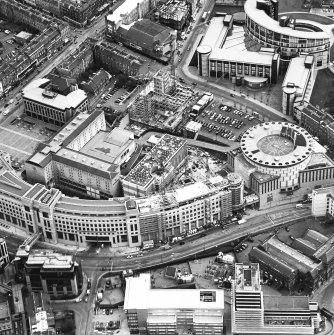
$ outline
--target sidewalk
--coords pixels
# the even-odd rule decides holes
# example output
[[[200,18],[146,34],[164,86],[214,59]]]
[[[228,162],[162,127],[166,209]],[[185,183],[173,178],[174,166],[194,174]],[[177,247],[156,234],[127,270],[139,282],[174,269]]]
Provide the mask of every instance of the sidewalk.
[[[220,79],[205,78],[205,79],[194,74],[192,72],[188,65],[190,61],[190,53],[187,59],[181,70],[184,74],[186,76],[197,82],[200,82],[207,85],[230,94],[234,94],[236,97],[244,99],[245,103],[249,101],[267,110],[271,113],[279,117],[283,117],[292,122],[292,118],[282,113],[276,108],[268,105],[271,102],[272,98],[271,96],[273,95],[270,90],[266,92],[251,91],[247,92],[245,97],[241,97],[241,93],[226,86],[234,86],[230,81],[223,80],[224,86],[214,83],[220,80]],[[253,98],[260,93],[261,101],[260,101],[255,98]],[[268,88],[265,88],[260,91],[266,90]],[[266,103],[261,100],[268,101]],[[242,90],[239,87],[238,90]],[[275,85],[274,89],[277,87]],[[277,102],[274,104],[277,105]],[[253,95],[254,97],[250,96]]]

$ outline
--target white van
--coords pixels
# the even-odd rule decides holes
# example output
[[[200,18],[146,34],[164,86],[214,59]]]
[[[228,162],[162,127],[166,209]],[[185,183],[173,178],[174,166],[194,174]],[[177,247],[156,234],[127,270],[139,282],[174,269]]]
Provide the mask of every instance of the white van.
[[[296,204],[296,209],[298,209],[303,208],[303,204],[299,203],[300,204]]]

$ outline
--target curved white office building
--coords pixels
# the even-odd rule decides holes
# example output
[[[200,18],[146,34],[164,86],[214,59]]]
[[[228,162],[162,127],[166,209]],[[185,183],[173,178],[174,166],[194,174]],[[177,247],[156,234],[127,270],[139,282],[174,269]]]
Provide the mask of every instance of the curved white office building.
[[[278,15],[278,0],[247,0],[244,7],[246,16],[246,34],[255,41],[265,47],[280,49],[279,50],[281,62],[285,61],[289,62],[291,58],[304,54],[309,54],[315,56],[315,66],[320,67],[325,65],[329,62],[330,47],[333,42],[333,35],[332,30],[334,26],[334,20],[318,15],[306,13],[286,13]]]

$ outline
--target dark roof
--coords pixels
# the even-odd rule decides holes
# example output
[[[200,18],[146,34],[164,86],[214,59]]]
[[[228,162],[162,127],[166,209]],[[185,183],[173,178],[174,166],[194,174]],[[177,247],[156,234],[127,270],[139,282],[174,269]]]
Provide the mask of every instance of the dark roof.
[[[318,248],[328,240],[328,237],[318,232],[311,229],[308,229],[304,235],[303,238],[311,242]]]
[[[87,84],[89,86],[90,86],[93,91],[94,91],[98,90],[101,85],[101,81],[103,83],[108,80],[110,75],[109,76],[108,72],[103,69],[101,69],[95,74]]]
[[[132,26],[128,31],[127,36],[130,40],[135,41],[136,44],[145,46],[146,47],[151,47],[154,42],[158,41],[161,43],[165,41],[169,37],[171,30],[170,28],[166,27],[147,19],[143,19],[136,22]]]
[[[177,269],[175,267],[167,266],[165,271],[165,275],[166,277],[170,277],[175,278]]]
[[[70,91],[70,87],[73,85],[77,84],[76,80],[72,78],[69,78],[63,77],[54,73],[53,73],[48,76],[51,82],[50,84],[52,87],[53,91],[55,91],[61,94],[67,95]]]
[[[272,256],[266,252],[256,247],[253,247],[249,255],[252,259],[253,258],[261,264],[261,263],[272,268],[283,275],[289,277],[293,277],[297,273],[296,269],[286,264]]]
[[[296,311],[304,310],[309,311],[309,298],[306,296],[279,296],[275,295],[265,296],[264,294],[263,299],[264,310],[277,311],[292,310],[298,312]]]
[[[317,248],[316,247],[313,243],[302,238],[297,238],[292,242],[291,246],[295,249],[301,252],[309,257],[313,256],[313,255]]]

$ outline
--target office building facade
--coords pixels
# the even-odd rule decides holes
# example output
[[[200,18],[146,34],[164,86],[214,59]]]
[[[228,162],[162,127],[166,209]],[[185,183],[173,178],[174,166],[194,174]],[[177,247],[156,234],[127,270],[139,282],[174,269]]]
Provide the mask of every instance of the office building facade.
[[[29,292],[38,292],[42,291],[55,298],[60,297],[72,296],[73,297],[79,294],[80,279],[81,281],[83,276],[79,273],[81,269],[78,263],[74,261],[73,256],[63,255],[50,250],[31,250],[28,258],[25,263],[25,275],[27,286]]]
[[[228,180],[221,178],[187,186],[177,190],[143,198],[117,198],[109,200],[87,200],[64,196],[60,191],[54,188],[48,189],[40,184],[31,185],[20,179],[10,172],[4,170],[0,176],[0,220],[14,226],[19,230],[32,234],[39,232],[51,243],[62,243],[70,245],[85,246],[100,244],[108,245],[112,247],[141,246],[143,240],[167,240],[175,236],[184,236],[191,230],[212,224],[215,220],[227,218],[232,215],[232,192],[228,188]]]
[[[124,305],[125,314],[126,313],[131,334],[171,334],[187,332],[191,331],[195,335],[199,334],[210,335],[223,335],[224,300],[224,290],[186,289],[155,289],[151,287],[151,279],[150,274],[145,273],[137,277],[131,277],[126,279],[126,287]]]
[[[267,122],[248,129],[244,134],[241,140],[241,154],[229,155],[229,164],[235,171],[241,175],[246,187],[250,188],[259,198],[259,202],[260,208],[267,208],[278,203],[286,203],[291,202],[292,197],[298,200],[311,190],[316,187],[329,185],[333,182],[334,164],[330,158],[326,156],[326,149],[322,146],[304,129],[296,125],[283,122]]]
[[[308,297],[291,296],[287,297],[279,296],[264,296],[260,284],[260,274],[259,265],[255,263],[244,264],[238,263],[235,266],[235,278],[232,285],[232,306],[231,311],[232,335],[266,334],[289,335],[294,334],[298,335],[314,333],[314,321],[311,315],[311,309]]]
[[[280,60],[283,66],[287,68],[290,59],[298,56],[301,54],[309,54],[315,57],[315,67],[319,67],[326,66],[329,60],[329,50],[332,43],[330,40],[330,30],[327,25],[330,25],[330,20],[324,24],[322,19],[315,15],[306,14],[302,16],[295,16],[291,13],[278,17],[278,5],[279,1],[273,0],[266,1],[252,0],[247,0],[244,7],[246,15],[246,34],[254,41],[265,47],[276,48],[280,48]]]
[[[52,123],[56,125],[61,126],[68,122],[73,116],[79,113],[88,111],[88,100],[85,92],[77,88],[77,86],[72,86],[71,90],[68,94],[64,95],[58,92],[51,84],[50,80],[45,78],[41,78],[33,81],[26,86],[23,90],[24,111],[30,117],[42,120],[45,122]]]

